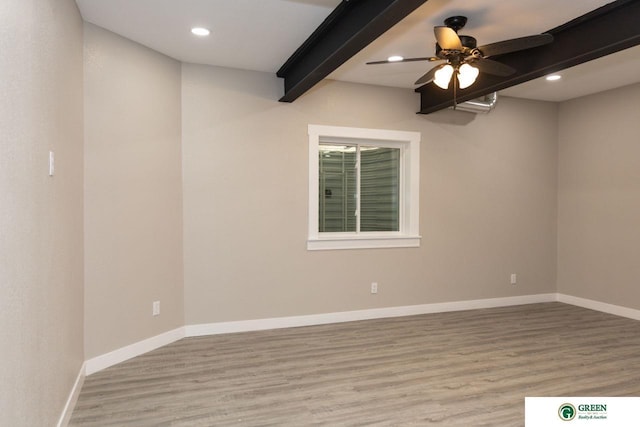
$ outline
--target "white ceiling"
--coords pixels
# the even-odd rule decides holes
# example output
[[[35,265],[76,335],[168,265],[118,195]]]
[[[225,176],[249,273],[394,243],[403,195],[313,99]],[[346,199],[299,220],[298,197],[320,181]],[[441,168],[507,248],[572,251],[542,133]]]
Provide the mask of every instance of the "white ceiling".
[[[83,17],[87,21],[114,32],[181,61],[269,72],[275,72],[321,23],[341,0],[76,0]],[[211,35],[206,38],[199,38],[189,33],[193,26],[202,26],[211,30]]]
[[[342,0],[76,0],[84,19],[181,61],[269,72],[275,72]],[[612,0],[523,0],[507,2],[503,0],[430,0],[332,73],[330,79],[378,85],[413,88],[413,82],[431,67],[425,62],[372,65],[364,65],[367,61],[384,59],[394,53],[408,57],[433,55],[435,43],[432,26],[442,25],[445,18],[454,15],[465,15],[470,19],[461,34],[473,35],[481,45],[511,38],[541,33],[610,2]],[[551,83],[539,79],[502,91],[506,95],[534,99],[560,101],[640,81],[640,47],[615,54],[616,59],[604,58],[563,71],[562,81]],[[203,26],[212,30],[209,37],[199,38],[189,33],[192,26]]]

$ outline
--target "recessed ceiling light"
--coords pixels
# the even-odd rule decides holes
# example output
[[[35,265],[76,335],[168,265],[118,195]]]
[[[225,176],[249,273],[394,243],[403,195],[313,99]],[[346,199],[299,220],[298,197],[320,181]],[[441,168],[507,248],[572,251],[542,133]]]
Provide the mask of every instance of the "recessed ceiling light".
[[[562,77],[560,75],[554,74],[546,77],[546,80],[549,81],[556,81],[561,79]]]
[[[210,34],[210,30],[207,29],[202,27],[195,27],[191,29],[191,31],[194,35],[201,36],[207,36]]]
[[[387,58],[388,61],[391,62],[398,62],[403,60],[404,59],[403,57],[398,55],[394,55]]]

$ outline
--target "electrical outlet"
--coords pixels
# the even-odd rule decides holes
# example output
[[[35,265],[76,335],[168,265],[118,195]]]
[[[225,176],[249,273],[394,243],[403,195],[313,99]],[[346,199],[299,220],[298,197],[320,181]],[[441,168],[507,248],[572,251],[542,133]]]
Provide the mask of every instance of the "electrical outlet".
[[[371,285],[371,294],[377,294],[378,292],[378,283],[376,282],[372,282]]]
[[[160,301],[154,301],[153,304],[152,311],[152,315],[154,316],[158,316],[160,313]]]
[[[511,276],[510,280],[512,285],[516,285],[517,281],[517,277],[516,273],[512,273]]]

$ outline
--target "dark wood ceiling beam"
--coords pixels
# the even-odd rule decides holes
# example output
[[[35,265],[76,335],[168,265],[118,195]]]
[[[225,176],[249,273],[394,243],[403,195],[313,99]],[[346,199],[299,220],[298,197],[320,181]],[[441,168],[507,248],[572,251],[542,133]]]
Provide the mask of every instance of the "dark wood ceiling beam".
[[[277,76],[285,79],[285,93],[280,102],[292,102],[327,76],[354,55],[428,0],[344,0],[298,49],[277,72]]]
[[[482,73],[471,87],[464,90],[458,90],[458,103],[473,99],[567,68],[640,44],[640,0],[617,0],[549,31],[554,37],[554,42],[548,45],[528,50],[497,56],[491,58],[515,68],[517,73],[505,78]],[[444,91],[431,83],[416,89],[421,95],[421,107],[419,113],[427,114],[453,106],[453,88]]]

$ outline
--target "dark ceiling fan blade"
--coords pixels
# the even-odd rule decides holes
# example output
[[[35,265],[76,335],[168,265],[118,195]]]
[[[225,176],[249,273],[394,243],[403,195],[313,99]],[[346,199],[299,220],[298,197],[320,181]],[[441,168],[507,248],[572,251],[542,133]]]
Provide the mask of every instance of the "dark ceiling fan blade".
[[[444,26],[435,26],[434,29],[434,33],[438,44],[442,49],[449,50],[462,50],[462,44],[460,39],[455,31],[451,28]]]
[[[375,61],[368,62],[365,64],[370,65],[384,64],[395,63],[411,62],[422,61],[431,61],[429,62],[435,61],[442,60],[442,58],[434,57],[417,57],[413,58],[406,58],[402,60],[398,61],[389,61],[387,60]]]
[[[493,60],[487,59],[479,59],[470,63],[470,65],[477,67],[480,71],[485,73],[499,76],[504,77],[511,75],[517,71],[510,66]]]
[[[506,40],[478,47],[483,56],[487,57],[504,54],[536,47],[551,43],[553,40],[553,35],[546,33],[542,34]]]
[[[435,73],[441,68],[447,64],[441,64],[437,66],[436,66],[431,69],[416,81],[414,84],[417,85],[428,83],[434,79],[435,77]]]

